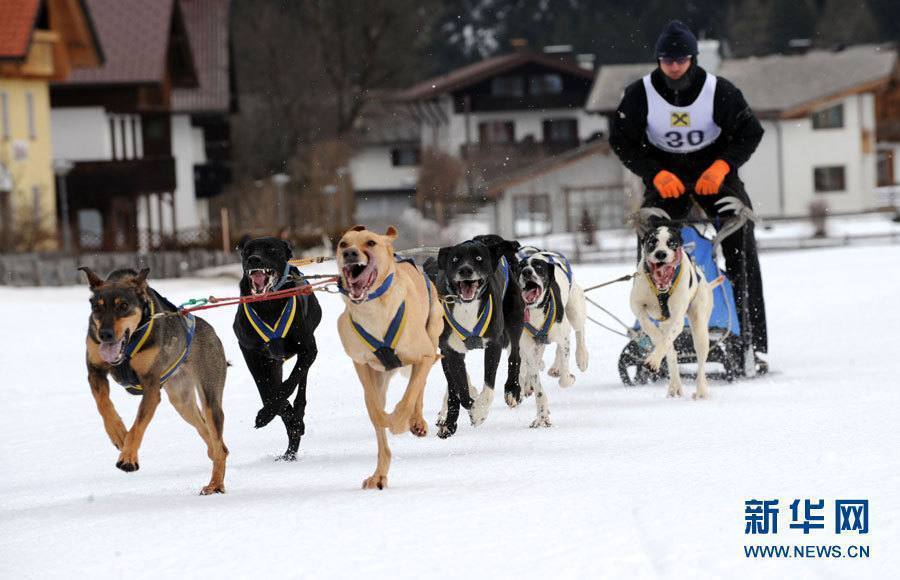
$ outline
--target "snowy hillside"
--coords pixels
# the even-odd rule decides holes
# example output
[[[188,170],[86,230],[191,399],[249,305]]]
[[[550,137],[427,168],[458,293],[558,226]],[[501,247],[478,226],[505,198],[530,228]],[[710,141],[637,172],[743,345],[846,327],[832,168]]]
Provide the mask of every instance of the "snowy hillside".
[[[885,577],[900,567],[900,461],[898,451],[900,316],[896,295],[900,282],[900,245],[762,255],[769,319],[772,375],[745,383],[712,383],[711,401],[666,400],[664,385],[624,388],[614,366],[625,339],[589,325],[590,370],[565,392],[545,376],[554,425],[551,429],[528,429],[535,412],[533,399],[510,411],[498,396],[487,422],[476,430],[461,418],[458,434],[446,441],[432,435],[446,381],[437,367],[429,376],[425,413],[432,431],[423,441],[408,435],[390,438],[394,455],[389,490],[360,491],[375,462],[375,441],[356,376],[336,337],[335,320],[343,307],[335,295],[320,295],[325,315],[318,334],[319,360],[310,372],[306,432],[297,463],[274,462],[287,441],[277,421],[259,432],[252,425],[260,401],[231,332],[232,308],[204,312],[223,339],[231,363],[225,394],[225,441],[230,449],[225,496],[198,497],[211,469],[201,440],[164,398],[140,450],[140,471],[128,474],[115,468],[117,453],[106,436],[86,382],[84,336],[89,309],[87,287],[0,290],[2,384],[0,398],[0,578],[196,578],[451,577],[599,578]],[[870,500],[870,533],[835,535],[829,512],[825,529],[805,534],[787,527],[794,498]],[[744,544],[870,544],[869,559],[748,560]],[[745,499],[781,499],[779,534],[766,538],[745,535]],[[232,281],[185,279],[154,284],[174,302],[206,294],[233,295],[237,288]],[[629,321],[627,283],[593,292],[592,297]],[[586,286],[628,273],[631,264],[575,268],[576,276]],[[113,401],[129,426],[139,400],[113,384]],[[481,355],[471,355],[470,375],[481,376]],[[389,396],[399,398],[401,378],[396,378]]]

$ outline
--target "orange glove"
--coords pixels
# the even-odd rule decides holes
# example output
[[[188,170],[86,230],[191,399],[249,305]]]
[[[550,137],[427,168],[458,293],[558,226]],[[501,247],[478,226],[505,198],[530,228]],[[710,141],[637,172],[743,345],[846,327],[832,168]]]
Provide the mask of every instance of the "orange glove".
[[[663,198],[677,198],[685,192],[685,187],[679,178],[673,173],[663,170],[656,174],[653,180],[654,186]]]
[[[717,194],[725,177],[730,171],[730,167],[727,162],[720,160],[716,160],[701,176],[695,185],[695,192],[700,195],[710,195]]]

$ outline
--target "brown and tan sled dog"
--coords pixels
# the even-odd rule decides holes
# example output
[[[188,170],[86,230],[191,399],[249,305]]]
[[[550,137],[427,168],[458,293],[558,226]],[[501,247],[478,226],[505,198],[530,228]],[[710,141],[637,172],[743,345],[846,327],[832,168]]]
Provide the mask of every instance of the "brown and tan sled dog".
[[[392,243],[398,232],[391,225],[385,235],[380,235],[357,225],[345,233],[338,244],[336,257],[340,272],[340,287],[347,307],[338,320],[338,331],[345,351],[352,360],[363,387],[366,407],[377,436],[378,456],[375,472],[362,483],[364,489],[386,488],[391,456],[387,441],[386,428],[396,435],[408,430],[420,438],[427,434],[427,426],[422,413],[425,383],[430,369],[438,359],[438,340],[443,328],[442,312],[436,291],[421,271],[413,263],[396,260]],[[391,414],[385,412],[387,386],[395,370],[402,367],[411,371],[406,391]]]
[[[87,276],[91,291],[91,313],[86,341],[88,380],[106,431],[114,445],[121,452],[115,466],[126,472],[139,470],[138,452],[145,431],[161,399],[160,391],[164,387],[172,404],[181,416],[196,429],[207,445],[213,468],[210,483],[201,489],[201,494],[225,493],[224,476],[228,451],[222,439],[224,419],[222,401],[227,365],[222,344],[212,327],[199,317],[178,315],[176,307],[147,285],[148,268],[138,273],[131,269],[115,270],[104,280],[87,268],[81,267]],[[134,424],[127,431],[109,396],[108,374],[131,393],[142,397]]]

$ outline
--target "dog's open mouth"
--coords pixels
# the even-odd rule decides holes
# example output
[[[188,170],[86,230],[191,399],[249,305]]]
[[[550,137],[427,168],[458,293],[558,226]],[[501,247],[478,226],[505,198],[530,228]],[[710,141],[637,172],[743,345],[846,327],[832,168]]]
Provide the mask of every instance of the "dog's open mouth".
[[[476,279],[472,280],[459,280],[456,282],[457,290],[457,294],[463,302],[470,302],[475,299],[483,283],[483,279]]]
[[[346,284],[346,288],[349,299],[354,302],[361,302],[366,298],[377,277],[378,272],[375,266],[375,261],[370,257],[366,264],[357,263],[345,265],[342,270],[342,274]]]
[[[250,288],[253,295],[265,293],[270,290],[275,283],[277,275],[274,269],[252,269],[245,272],[250,282]]]
[[[652,281],[659,291],[666,291],[672,286],[677,268],[677,262],[648,262]]]
[[[108,342],[100,342],[99,351],[101,357],[106,363],[115,365],[120,362],[124,356],[124,352],[130,336],[130,331],[126,330],[122,337],[118,341]]]
[[[538,299],[542,291],[542,287],[537,283],[529,279],[523,286],[522,295],[523,299],[528,306],[533,305]]]

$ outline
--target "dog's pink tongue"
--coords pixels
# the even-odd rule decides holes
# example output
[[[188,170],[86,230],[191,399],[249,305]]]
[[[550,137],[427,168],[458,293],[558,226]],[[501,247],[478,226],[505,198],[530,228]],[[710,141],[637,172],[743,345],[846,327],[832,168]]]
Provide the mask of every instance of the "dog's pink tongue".
[[[263,289],[265,286],[267,277],[265,272],[260,271],[256,271],[250,274],[250,278],[255,288],[259,289]]]
[[[100,342],[99,352],[102,359],[108,363],[113,363],[117,362],[121,352],[122,342],[121,340],[112,343],[106,342]]]
[[[666,287],[671,283],[675,268],[673,265],[667,264],[659,265],[653,269],[652,276],[655,284],[659,287]]]

